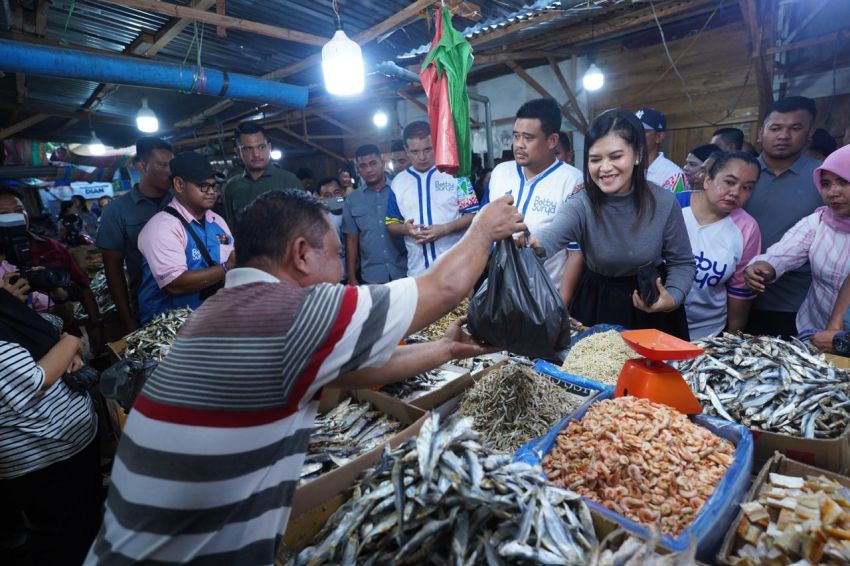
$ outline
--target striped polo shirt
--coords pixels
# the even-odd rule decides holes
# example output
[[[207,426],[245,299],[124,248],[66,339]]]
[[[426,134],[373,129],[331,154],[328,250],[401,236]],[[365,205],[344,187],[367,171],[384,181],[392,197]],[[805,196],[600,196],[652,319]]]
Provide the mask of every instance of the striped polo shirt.
[[[90,396],[73,392],[61,379],[42,392],[45,378],[43,370],[22,346],[10,342],[0,341],[0,479],[15,478],[67,459],[82,451],[93,440],[97,430],[97,419]]]
[[[85,564],[127,564],[141,561],[160,564],[273,564],[277,541],[286,524],[318,404],[319,389],[350,370],[385,364],[412,321],[418,295],[415,280],[405,278],[388,284],[360,287],[324,284],[304,288],[283,282],[260,270],[239,267],[227,273],[227,287],[203,303],[182,328],[171,351],[144,386],[127,421],[115,461],[103,525]]]

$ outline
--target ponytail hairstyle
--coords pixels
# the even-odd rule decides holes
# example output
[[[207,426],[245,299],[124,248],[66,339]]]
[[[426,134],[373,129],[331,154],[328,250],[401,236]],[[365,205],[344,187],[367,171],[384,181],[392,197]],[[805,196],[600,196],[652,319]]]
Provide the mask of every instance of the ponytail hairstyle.
[[[590,125],[585,135],[584,168],[584,182],[594,215],[598,221],[602,221],[602,206],[607,196],[591,178],[589,167],[589,150],[599,140],[609,134],[615,134],[631,146],[638,160],[632,171],[631,183],[637,214],[635,225],[639,223],[648,208],[653,218],[656,208],[656,202],[646,178],[648,163],[647,151],[643,126],[633,112],[623,108],[615,108],[607,110],[595,118]]]

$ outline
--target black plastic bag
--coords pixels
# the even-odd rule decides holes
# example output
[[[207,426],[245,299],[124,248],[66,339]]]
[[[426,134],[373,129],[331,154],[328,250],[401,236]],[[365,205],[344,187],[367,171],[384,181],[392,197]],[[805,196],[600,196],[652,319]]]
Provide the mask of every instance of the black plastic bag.
[[[471,300],[468,315],[468,328],[473,337],[487,343],[530,358],[539,358],[562,363],[570,343],[570,321],[568,311],[542,263],[531,248],[517,248],[511,237],[498,243],[490,259],[487,279],[478,289]]]
[[[156,361],[148,359],[140,360],[131,358],[119,361],[111,366],[101,374],[100,389],[104,397],[115,400],[125,411],[129,411],[147,379],[151,375],[158,365]]]

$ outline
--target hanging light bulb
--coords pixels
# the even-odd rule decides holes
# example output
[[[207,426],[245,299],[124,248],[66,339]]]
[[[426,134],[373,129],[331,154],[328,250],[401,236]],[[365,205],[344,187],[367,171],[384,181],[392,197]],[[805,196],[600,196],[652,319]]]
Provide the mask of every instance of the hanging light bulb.
[[[270,155],[271,159],[276,161],[281,159],[282,157],[282,151],[278,149],[275,149],[271,150]]]
[[[322,53],[322,66],[326,89],[330,94],[343,95],[350,95],[357,94],[363,91],[365,86],[365,76],[364,63],[360,46],[355,42],[348,38],[342,29],[338,29],[330,41],[323,46]]]
[[[141,132],[148,133],[154,133],[158,131],[159,127],[158,119],[156,115],[149,107],[146,98],[142,98],[142,105],[136,116],[137,127]]]
[[[583,77],[583,85],[586,90],[591,91],[596,91],[602,88],[604,84],[604,76],[601,70],[593,63],[586,71]]]
[[[373,122],[377,127],[382,128],[387,126],[388,122],[388,117],[386,113],[381,110],[377,110],[373,116]]]
[[[89,149],[90,153],[94,156],[101,156],[105,154],[106,150],[104,145],[95,134],[94,129],[91,132],[92,137],[89,143]]]

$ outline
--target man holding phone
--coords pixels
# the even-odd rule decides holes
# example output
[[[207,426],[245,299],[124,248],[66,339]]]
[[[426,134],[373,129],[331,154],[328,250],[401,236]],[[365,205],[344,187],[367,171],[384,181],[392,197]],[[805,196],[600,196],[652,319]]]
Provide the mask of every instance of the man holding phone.
[[[355,153],[355,160],[358,172],[365,182],[366,186],[351,193],[346,199],[343,209],[342,230],[346,236],[346,263],[349,285],[367,284],[381,284],[407,276],[407,260],[403,238],[390,236],[386,227],[386,221],[390,190],[384,172],[384,161],[379,150],[375,145],[368,144],[359,147]]]

